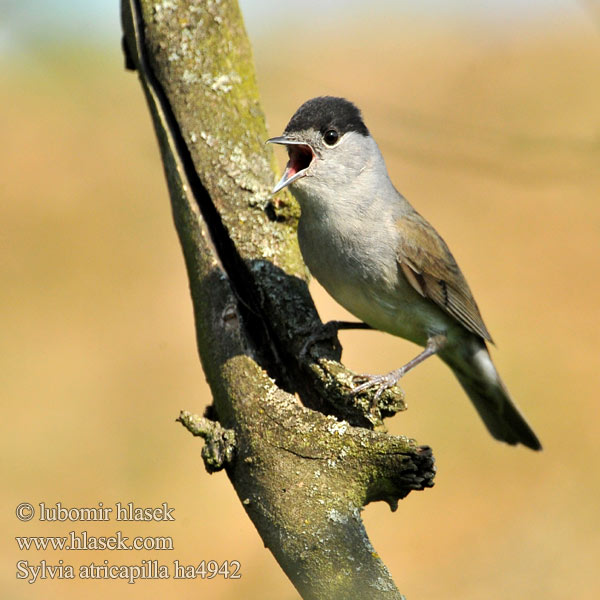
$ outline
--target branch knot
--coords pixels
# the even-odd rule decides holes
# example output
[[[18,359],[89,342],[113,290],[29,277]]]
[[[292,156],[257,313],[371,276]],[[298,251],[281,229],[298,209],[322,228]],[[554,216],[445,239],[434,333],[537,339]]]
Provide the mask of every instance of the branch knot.
[[[233,461],[235,450],[235,430],[223,428],[219,422],[185,411],[181,411],[179,416],[176,421],[181,423],[192,435],[201,437],[206,441],[201,453],[207,472],[212,473],[223,469],[227,464]]]

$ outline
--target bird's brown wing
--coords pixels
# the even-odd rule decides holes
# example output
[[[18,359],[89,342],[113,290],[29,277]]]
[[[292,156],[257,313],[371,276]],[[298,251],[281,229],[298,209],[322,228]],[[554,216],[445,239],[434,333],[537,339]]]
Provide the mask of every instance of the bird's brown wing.
[[[412,286],[419,294],[432,300],[460,322],[464,327],[491,342],[491,337],[483,321],[478,308],[466,281],[449,249],[443,240],[425,219],[415,212],[401,217],[397,222],[399,237],[398,261],[403,274]]]

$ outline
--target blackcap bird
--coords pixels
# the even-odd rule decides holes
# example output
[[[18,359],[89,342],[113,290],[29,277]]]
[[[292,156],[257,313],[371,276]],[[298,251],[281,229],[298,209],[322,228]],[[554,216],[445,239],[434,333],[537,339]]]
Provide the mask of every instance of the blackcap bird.
[[[364,376],[366,382],[354,388],[354,394],[376,385],[378,394],[397,383],[404,373],[435,353],[451,368],[494,438],[512,444],[521,443],[535,450],[541,449],[540,442],[510,397],[489,355],[485,341],[492,341],[467,283],[445,242],[434,229],[395,188],[389,177],[382,154],[367,128],[357,107],[344,98],[319,97],[306,101],[291,118],[282,136],[271,138],[268,142],[285,145],[290,157],[282,177],[273,190],[273,194],[288,186],[300,204],[301,213],[298,229],[299,248],[310,271],[335,300],[370,327],[404,338],[424,347],[424,351],[401,368],[381,376]]]

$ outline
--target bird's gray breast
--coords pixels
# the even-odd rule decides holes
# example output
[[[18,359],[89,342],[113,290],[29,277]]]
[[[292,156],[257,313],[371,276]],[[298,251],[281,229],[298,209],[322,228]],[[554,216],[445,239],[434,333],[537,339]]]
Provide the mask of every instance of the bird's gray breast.
[[[381,209],[371,211],[368,206],[354,204],[350,202],[322,203],[317,211],[310,204],[302,203],[302,212],[298,232],[299,243],[305,261],[311,272],[335,300],[360,319],[380,329],[389,330],[389,321],[397,318],[397,308],[398,268],[396,258],[396,237],[393,230],[387,230],[393,219],[382,218]]]
[[[375,328],[424,345],[431,334],[445,332],[451,319],[434,303],[420,296],[400,272],[397,258],[398,234],[396,227],[398,204],[377,196],[370,202],[348,198],[334,201],[320,195],[317,200],[300,196],[301,216],[298,231],[299,244],[305,261],[311,272],[334,299],[359,319]]]

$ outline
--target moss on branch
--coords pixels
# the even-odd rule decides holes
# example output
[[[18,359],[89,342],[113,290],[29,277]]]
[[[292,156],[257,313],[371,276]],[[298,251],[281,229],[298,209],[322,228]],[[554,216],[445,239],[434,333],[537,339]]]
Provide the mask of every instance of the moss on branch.
[[[434,470],[432,452],[409,439],[374,430],[382,425],[382,418],[405,408],[397,390],[387,390],[377,406],[348,394],[352,373],[339,363],[340,349],[338,341],[315,345],[316,359],[302,360],[301,353],[306,338],[320,321],[307,288],[307,273],[300,256],[295,231],[299,214],[297,205],[287,191],[272,199],[269,193],[275,179],[273,150],[264,144],[267,134],[258,94],[251,50],[236,1],[122,0],[124,44],[129,65],[137,70],[159,141],[176,226],[187,267],[195,317],[198,351],[215,402],[209,415],[200,418],[184,412],[179,419],[191,432],[205,439],[203,455],[208,471],[224,468],[261,537],[304,598],[402,598],[386,568],[370,544],[359,515],[367,502],[385,500],[394,510],[400,497],[432,485]]]

